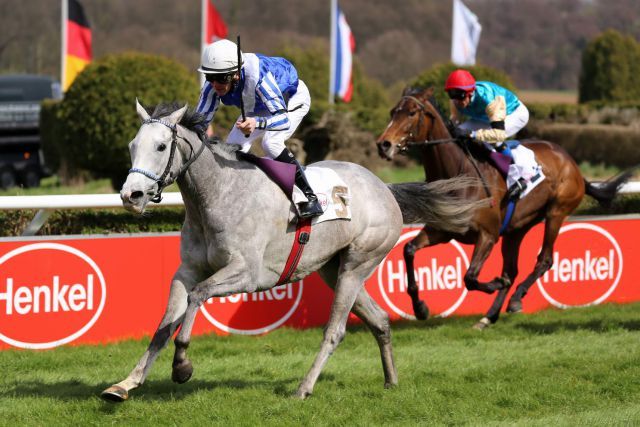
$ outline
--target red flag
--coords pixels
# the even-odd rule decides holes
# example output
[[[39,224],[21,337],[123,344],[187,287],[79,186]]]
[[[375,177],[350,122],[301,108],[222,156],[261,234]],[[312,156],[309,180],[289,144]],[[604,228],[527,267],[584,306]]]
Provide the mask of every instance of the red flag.
[[[204,13],[203,32],[203,44],[206,45],[211,43],[219,39],[223,39],[227,37],[227,27],[220,15],[210,0],[203,0],[206,4],[203,8]]]
[[[64,20],[64,39],[66,42],[63,48],[64,60],[63,91],[66,91],[76,77],[86,66],[92,59],[92,36],[90,27],[81,4],[76,0],[65,0],[67,3],[67,15]]]

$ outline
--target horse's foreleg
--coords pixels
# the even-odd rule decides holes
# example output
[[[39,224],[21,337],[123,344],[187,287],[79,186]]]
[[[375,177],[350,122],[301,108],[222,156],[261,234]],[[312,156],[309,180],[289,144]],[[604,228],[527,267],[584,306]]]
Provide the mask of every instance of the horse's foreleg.
[[[188,285],[176,275],[172,282],[167,307],[159,326],[156,331],[146,351],[141,358],[136,366],[125,380],[113,385],[102,392],[101,397],[106,400],[120,402],[127,399],[130,390],[142,385],[153,363],[161,351],[166,345],[182,321],[187,305],[187,294],[191,284]]]
[[[406,244],[403,251],[407,277],[407,292],[411,298],[413,310],[417,319],[422,320],[426,320],[429,315],[429,311],[428,307],[424,301],[420,300],[419,295],[419,289],[416,283],[414,271],[414,262],[415,254],[419,249],[449,240],[439,233],[437,234],[433,232],[429,233],[423,228],[416,237]]]
[[[242,273],[248,270],[243,267],[229,265],[218,271],[204,281],[196,285],[188,295],[188,302],[181,328],[175,339],[175,350],[172,368],[172,381],[179,383],[183,383],[189,380],[194,370],[186,352],[190,342],[193,326],[198,309],[208,298],[226,296],[239,293],[256,291],[250,274]]]
[[[522,299],[536,280],[552,267],[553,263],[553,247],[558,235],[561,226],[566,216],[560,215],[548,217],[545,222],[545,228],[542,249],[538,256],[534,270],[523,282],[519,284],[514,293],[510,299],[507,310],[509,312],[520,312],[522,309]]]
[[[497,288],[490,284],[479,282],[477,278],[481,269],[490,253],[495,243],[493,237],[487,233],[481,231],[476,242],[469,267],[464,277],[465,285],[468,290],[478,290],[490,294],[494,292]]]
[[[484,329],[489,325],[497,322],[507,294],[518,273],[518,262],[520,246],[523,238],[527,230],[520,231],[504,236],[502,243],[501,249],[503,261],[503,269],[501,277],[494,279],[494,283],[499,291],[492,305],[484,318],[473,326],[477,329]]]

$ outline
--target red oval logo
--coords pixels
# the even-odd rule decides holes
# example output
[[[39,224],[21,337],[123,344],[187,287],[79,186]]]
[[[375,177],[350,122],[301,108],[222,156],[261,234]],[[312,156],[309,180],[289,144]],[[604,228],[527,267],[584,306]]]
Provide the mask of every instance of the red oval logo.
[[[616,288],[622,275],[623,263],[622,252],[619,245],[613,236],[602,228],[592,224],[584,223],[574,223],[561,228],[559,236],[554,246],[553,261],[553,267],[537,280],[537,284],[543,296],[553,305],[561,308],[596,305],[605,300]]]
[[[464,284],[463,277],[469,265],[468,257],[458,242],[450,241],[449,243],[435,247],[422,249],[417,252],[414,259],[414,273],[419,291],[420,299],[424,300],[428,306],[432,315],[445,317],[453,313],[460,305],[468,293]],[[406,267],[404,261],[403,252],[404,244],[418,234],[419,229],[402,234],[398,242],[379,266],[377,272],[378,288],[383,299],[393,312],[404,318],[415,319],[410,298],[407,293]],[[438,255],[434,256],[436,250]]]
[[[11,346],[33,349],[51,348],[71,342],[89,330],[98,319],[104,306],[106,297],[106,287],[104,278],[96,263],[84,253],[73,247],[56,243],[38,243],[20,247],[9,252],[0,258],[0,313],[4,321],[0,323],[0,339]],[[60,273],[60,267],[64,265],[65,274]]]
[[[266,333],[279,327],[290,318],[297,308],[301,299],[303,291],[303,281],[281,285],[268,290],[252,293],[235,294],[226,297],[214,298],[209,299],[201,306],[201,310],[206,319],[221,330],[230,333],[246,335],[254,335]]]

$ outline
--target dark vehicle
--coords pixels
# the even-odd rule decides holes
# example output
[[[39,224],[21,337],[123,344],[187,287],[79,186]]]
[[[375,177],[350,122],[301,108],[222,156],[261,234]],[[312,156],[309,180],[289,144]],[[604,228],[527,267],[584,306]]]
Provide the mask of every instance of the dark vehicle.
[[[46,98],[61,99],[61,88],[59,83],[50,77],[34,75],[5,75],[0,77],[0,188],[4,189],[19,185],[26,187],[38,187],[41,178],[50,175],[50,171],[46,168],[40,145],[39,124],[41,101]]]

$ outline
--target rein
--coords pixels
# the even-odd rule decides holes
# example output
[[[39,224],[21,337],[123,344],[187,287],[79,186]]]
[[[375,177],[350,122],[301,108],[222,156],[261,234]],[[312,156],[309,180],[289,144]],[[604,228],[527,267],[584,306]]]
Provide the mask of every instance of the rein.
[[[163,172],[160,176],[152,172],[138,168],[131,168],[128,173],[139,173],[155,181],[158,189],[150,201],[154,203],[159,203],[162,199],[161,191],[184,174],[189,167],[202,153],[205,147],[205,142],[201,140],[201,146],[197,153],[193,154],[193,147],[189,141],[183,137],[178,136],[178,132],[177,125],[173,124],[161,119],[149,119],[142,121],[142,125],[154,123],[159,123],[169,128],[172,132],[172,137],[169,160]],[[182,139],[190,146],[192,155],[181,167],[175,177],[171,176],[170,170],[174,159],[177,146],[177,138]],[[168,175],[170,180],[165,181]]]
[[[433,146],[448,143],[458,143],[458,139],[454,138],[448,138],[433,140],[414,141],[416,140],[406,141],[409,138],[413,138],[413,133],[409,130],[408,134],[401,142],[397,144],[397,148],[400,153],[404,153],[408,151],[409,147],[416,146],[420,146],[424,147],[429,146]],[[487,197],[491,198],[491,192],[484,176],[481,172],[477,163],[471,154],[468,147],[464,144],[459,144],[464,154],[469,160],[482,182]],[[404,99],[409,99],[415,102],[420,108],[420,117],[418,125],[418,131],[419,131],[424,115],[432,115],[428,112],[424,103],[414,96],[406,95],[401,98]],[[460,172],[463,168],[463,162],[460,163]]]

